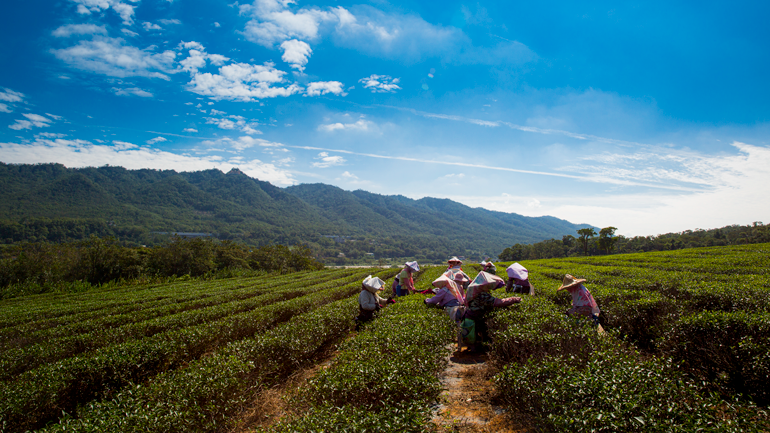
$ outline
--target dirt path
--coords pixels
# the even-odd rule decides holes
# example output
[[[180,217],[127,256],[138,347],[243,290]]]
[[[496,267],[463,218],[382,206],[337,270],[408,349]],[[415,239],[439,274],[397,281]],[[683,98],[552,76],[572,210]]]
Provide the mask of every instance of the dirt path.
[[[285,417],[295,414],[296,408],[290,407],[285,397],[295,393],[310,379],[316,376],[324,369],[329,367],[338,354],[338,351],[328,351],[323,354],[317,363],[297,371],[289,377],[270,388],[265,389],[254,395],[249,406],[241,413],[239,423],[228,433],[245,433],[250,432],[259,427],[269,427]]]
[[[492,387],[491,378],[493,373],[487,362],[486,354],[470,353],[466,351],[456,351],[447,357],[448,365],[440,377],[444,390],[432,421],[440,431],[463,432],[535,432],[527,426],[529,421],[521,414],[509,413],[503,409],[492,404]],[[456,345],[452,345],[452,349],[456,350]]]

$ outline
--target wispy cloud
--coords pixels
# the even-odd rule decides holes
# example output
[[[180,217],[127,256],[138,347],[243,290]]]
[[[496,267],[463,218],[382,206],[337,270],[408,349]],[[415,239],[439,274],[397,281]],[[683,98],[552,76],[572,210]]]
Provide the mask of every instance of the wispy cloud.
[[[660,189],[647,189],[625,194],[610,193],[597,195],[573,196],[548,195],[535,198],[511,191],[499,195],[445,196],[471,206],[481,206],[488,209],[534,216],[549,215],[604,226],[612,225],[620,229],[619,233],[627,236],[660,234],[696,228],[715,228],[733,224],[749,224],[760,215],[767,215],[770,211],[766,185],[770,184],[770,148],[733,141],[732,146],[738,151],[734,154],[705,155],[693,152],[686,158],[673,158],[680,167],[675,178],[701,184],[702,188],[661,193]],[[654,159],[655,155],[634,155],[628,158],[621,155],[616,158],[609,157],[615,162]],[[645,175],[645,169],[641,169],[640,177]]]
[[[317,129],[321,131],[331,132],[340,130],[357,131],[369,131],[374,129],[376,125],[372,122],[364,119],[360,119],[353,123],[335,123],[329,124],[319,125]]]
[[[68,37],[75,35],[94,35],[98,34],[105,35],[108,33],[105,26],[98,26],[94,24],[72,24],[68,25],[62,26],[52,32],[52,35],[59,38]]]
[[[112,92],[119,96],[136,96],[146,98],[150,98],[154,96],[151,92],[135,87],[126,88],[122,88],[124,89],[112,87]]]
[[[10,104],[0,103],[0,112],[9,113],[13,112],[16,103],[20,103],[23,102],[24,94],[3,87],[0,91],[0,101],[8,102]]]
[[[588,134],[577,133],[565,130],[543,128],[521,125],[505,121],[497,121],[473,118],[462,116],[425,112],[409,108],[385,105],[376,105],[382,107],[405,111],[427,118],[433,118],[473,124],[486,127],[506,127],[521,131],[547,135],[560,135],[581,140],[590,140],[612,144],[627,146],[649,146],[646,144],[616,139]]]
[[[237,129],[249,135],[260,135],[263,133],[255,128],[258,124],[258,122],[248,121],[242,116],[232,115],[224,118],[212,118],[210,117],[206,118],[206,123],[217,125],[218,128],[228,130],[233,130]],[[212,114],[222,113],[216,110],[212,110]]]
[[[169,141],[165,138],[160,136],[146,141],[146,143],[152,145],[160,142],[164,142]]]
[[[53,54],[59,59],[74,68],[114,77],[147,77],[168,80],[167,74],[172,74],[176,72],[174,65],[176,53],[170,50],[159,53],[148,50],[141,50],[132,46],[126,45],[124,39],[96,36],[93,40],[81,41],[76,45],[71,47],[51,50]]]
[[[49,127],[54,120],[41,115],[28,113],[23,113],[22,115],[27,119],[17,119],[15,124],[9,125],[9,128],[16,130],[29,129],[36,127],[40,128],[43,127]],[[50,116],[53,117],[59,117],[57,116]]]

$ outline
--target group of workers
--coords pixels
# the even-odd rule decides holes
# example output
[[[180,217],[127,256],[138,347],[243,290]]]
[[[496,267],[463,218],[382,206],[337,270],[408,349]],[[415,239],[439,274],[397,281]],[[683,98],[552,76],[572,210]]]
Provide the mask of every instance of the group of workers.
[[[473,350],[478,350],[488,338],[485,316],[495,308],[506,307],[522,301],[521,297],[496,298],[490,293],[493,290],[505,287],[507,293],[534,295],[534,287],[529,280],[529,271],[517,262],[506,268],[507,281],[496,275],[496,266],[490,261],[481,261],[482,271],[472,280],[462,269],[463,261],[455,256],[448,260],[447,270],[438,278],[433,281],[430,289],[420,292],[416,292],[412,274],[419,271],[419,264],[415,261],[406,262],[403,268],[397,275],[392,284],[393,296],[386,299],[376,293],[384,289],[385,283],[381,278],[369,276],[363,281],[359,301],[358,324],[371,320],[375,312],[389,303],[395,302],[395,298],[415,293],[432,294],[433,296],[425,300],[426,305],[443,308],[457,324],[459,329],[458,340],[466,339]],[[557,291],[566,290],[572,295],[572,308],[566,312],[571,316],[583,316],[589,318],[597,325],[600,311],[592,295],[584,285],[585,279],[578,279],[567,273]]]

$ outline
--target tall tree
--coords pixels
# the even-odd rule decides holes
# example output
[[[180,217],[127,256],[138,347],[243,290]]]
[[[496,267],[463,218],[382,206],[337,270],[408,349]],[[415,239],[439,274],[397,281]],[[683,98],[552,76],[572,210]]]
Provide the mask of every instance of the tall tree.
[[[608,254],[610,254],[614,248],[615,243],[618,239],[614,235],[617,229],[617,228],[610,226],[601,229],[599,233],[599,238],[597,242],[599,248],[603,250]]]
[[[582,245],[583,245],[584,253],[587,257],[588,251],[588,240],[597,234],[593,228],[583,228],[576,231],[580,236],[578,238]]]

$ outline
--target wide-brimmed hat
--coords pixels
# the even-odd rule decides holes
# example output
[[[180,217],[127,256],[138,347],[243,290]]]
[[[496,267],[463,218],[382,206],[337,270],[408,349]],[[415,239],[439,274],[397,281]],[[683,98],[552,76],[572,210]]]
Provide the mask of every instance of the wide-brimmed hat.
[[[462,264],[463,263],[463,261],[456,257],[458,256],[454,256],[447,261],[449,263],[458,263]]]
[[[369,291],[375,293],[376,291],[383,290],[385,283],[383,280],[378,277],[373,277],[370,275],[364,279],[362,283],[365,288]]]
[[[562,285],[556,291],[564,289],[569,288],[582,283],[586,281],[586,279],[577,279],[571,275],[567,273],[564,277]]]
[[[412,271],[416,272],[420,270],[419,265],[417,261],[410,261],[405,263],[405,266],[410,268]]]

